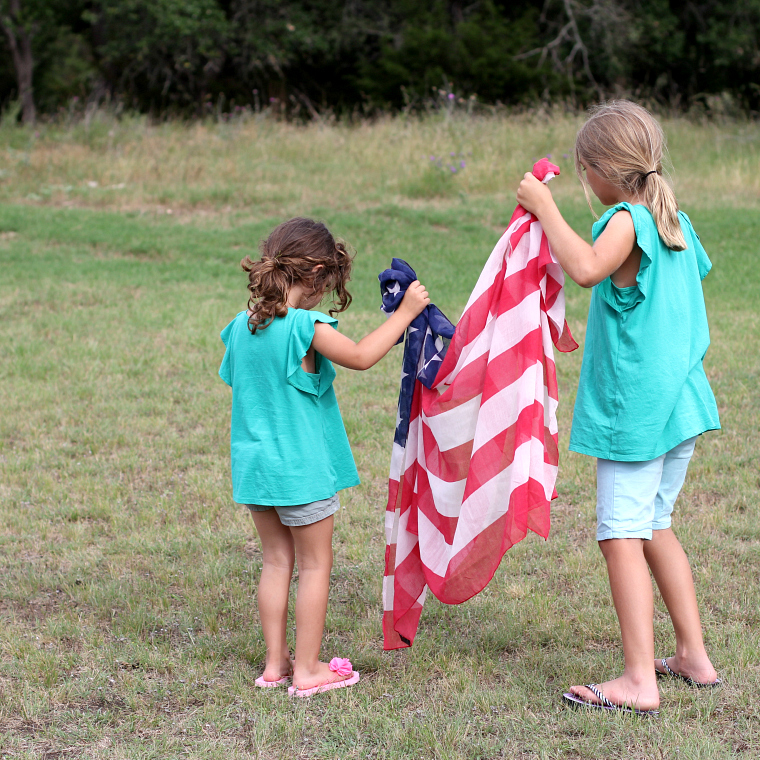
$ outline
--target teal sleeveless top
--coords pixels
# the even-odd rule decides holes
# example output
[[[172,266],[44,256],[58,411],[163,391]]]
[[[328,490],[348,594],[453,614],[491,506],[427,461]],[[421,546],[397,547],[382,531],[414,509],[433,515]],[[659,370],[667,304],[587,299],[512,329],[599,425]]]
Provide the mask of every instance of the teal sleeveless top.
[[[711,263],[686,214],[678,212],[688,249],[674,252],[663,244],[650,211],[645,206],[621,203],[609,209],[593,227],[592,236],[596,241],[613,215],[622,209],[630,211],[642,257],[635,287],[617,288],[609,277],[592,289],[582,366],[571,431],[569,450],[601,458],[622,461],[644,461],[659,457],[686,439],[720,427],[717,405],[702,365],[710,340],[701,281],[711,269]]]
[[[312,342],[316,321],[336,327],[338,321],[321,313],[290,308],[286,317],[276,318],[264,329],[252,334],[249,329],[247,312],[240,312],[220,334],[226,349],[218,374],[232,389],[231,436],[231,469],[234,500],[239,503],[272,506],[292,506],[329,498],[339,490],[359,484],[359,479],[332,385],[335,371],[330,361],[316,353],[316,373],[306,373],[300,364]]]

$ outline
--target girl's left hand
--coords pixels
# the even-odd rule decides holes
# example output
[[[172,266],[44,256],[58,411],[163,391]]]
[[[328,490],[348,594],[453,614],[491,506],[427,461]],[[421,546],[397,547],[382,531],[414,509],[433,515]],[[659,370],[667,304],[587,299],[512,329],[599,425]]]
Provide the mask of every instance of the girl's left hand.
[[[528,211],[540,218],[548,204],[553,204],[553,198],[550,190],[548,186],[536,178],[531,172],[527,172],[520,184],[517,191],[517,202]]]

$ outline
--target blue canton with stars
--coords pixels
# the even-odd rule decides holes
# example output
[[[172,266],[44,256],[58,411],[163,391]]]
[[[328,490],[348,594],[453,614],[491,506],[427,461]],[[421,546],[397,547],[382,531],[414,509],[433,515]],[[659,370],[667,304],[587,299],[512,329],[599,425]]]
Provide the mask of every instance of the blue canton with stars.
[[[439,368],[455,331],[455,327],[441,311],[431,303],[411,323],[406,332],[396,430],[394,438],[395,443],[405,447],[407,438],[415,381],[419,380],[426,388],[432,388]],[[417,279],[415,271],[403,260],[393,257],[390,269],[383,271],[379,276],[382,299],[382,311],[390,316],[400,304],[409,285]],[[405,340],[403,335],[396,344]]]

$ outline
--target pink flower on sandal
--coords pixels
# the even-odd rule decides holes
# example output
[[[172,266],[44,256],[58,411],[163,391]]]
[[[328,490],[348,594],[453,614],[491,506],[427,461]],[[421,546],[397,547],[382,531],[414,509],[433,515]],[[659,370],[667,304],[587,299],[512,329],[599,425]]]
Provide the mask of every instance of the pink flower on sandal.
[[[340,680],[330,681],[320,684],[311,688],[301,689],[294,685],[288,688],[288,696],[301,698],[308,697],[331,690],[352,686],[360,681],[360,674],[352,669],[352,664],[349,659],[335,657],[328,664],[328,669],[339,677]]]
[[[352,662],[346,658],[341,658],[335,657],[328,663],[328,668],[343,678],[347,678],[351,676],[353,672]]]

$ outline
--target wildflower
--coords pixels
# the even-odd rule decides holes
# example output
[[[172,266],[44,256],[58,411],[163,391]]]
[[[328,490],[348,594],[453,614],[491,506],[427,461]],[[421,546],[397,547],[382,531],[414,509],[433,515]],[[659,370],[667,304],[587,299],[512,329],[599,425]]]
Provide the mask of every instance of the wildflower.
[[[455,99],[455,95],[453,93],[449,93],[448,95],[448,99],[450,100],[454,100]]]
[[[460,168],[464,169],[466,165],[466,162],[463,160],[461,160],[460,163]]]

